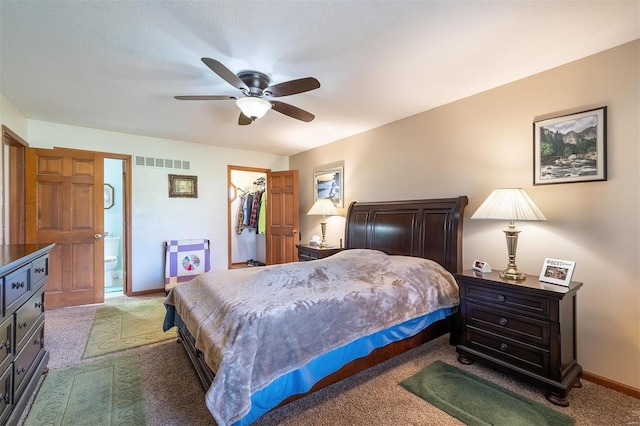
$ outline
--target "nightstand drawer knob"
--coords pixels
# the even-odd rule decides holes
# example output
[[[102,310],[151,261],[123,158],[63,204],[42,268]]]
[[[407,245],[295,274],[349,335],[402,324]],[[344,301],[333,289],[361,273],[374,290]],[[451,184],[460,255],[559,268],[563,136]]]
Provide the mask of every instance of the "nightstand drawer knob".
[[[507,298],[503,295],[498,295],[497,299],[499,300],[497,301],[504,302],[506,299]]]
[[[505,326],[507,324],[508,320],[505,318],[500,318],[499,323],[501,326]]]
[[[499,347],[500,350],[504,352],[504,350],[505,352],[508,348],[507,344],[503,343],[501,343]]]

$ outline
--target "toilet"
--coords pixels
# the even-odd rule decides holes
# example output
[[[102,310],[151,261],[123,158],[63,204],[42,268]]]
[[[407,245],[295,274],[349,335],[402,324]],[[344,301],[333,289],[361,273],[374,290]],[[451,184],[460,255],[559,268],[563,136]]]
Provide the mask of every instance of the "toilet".
[[[112,278],[112,270],[118,265],[118,261],[119,243],[120,237],[112,236],[104,236],[104,288],[109,287],[113,285]]]

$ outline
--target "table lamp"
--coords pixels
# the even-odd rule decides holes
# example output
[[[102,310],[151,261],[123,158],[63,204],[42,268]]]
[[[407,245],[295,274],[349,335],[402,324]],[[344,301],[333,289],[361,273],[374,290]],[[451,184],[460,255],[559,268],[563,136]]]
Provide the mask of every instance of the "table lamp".
[[[322,238],[320,248],[326,248],[327,244],[325,239],[326,229],[326,220],[327,216],[332,216],[337,215],[337,210],[332,200],[327,198],[319,198],[314,204],[307,214],[310,215],[322,215],[321,224],[321,228]]]
[[[505,220],[509,221],[508,229],[504,230],[506,237],[509,259],[507,268],[499,274],[503,278],[517,280],[526,280],[526,274],[517,270],[516,261],[516,252],[518,236],[520,231],[515,228],[515,221],[546,221],[545,217],[526,193],[521,188],[511,188],[507,189],[496,189],[489,196],[480,206],[471,217],[471,219],[480,219]]]

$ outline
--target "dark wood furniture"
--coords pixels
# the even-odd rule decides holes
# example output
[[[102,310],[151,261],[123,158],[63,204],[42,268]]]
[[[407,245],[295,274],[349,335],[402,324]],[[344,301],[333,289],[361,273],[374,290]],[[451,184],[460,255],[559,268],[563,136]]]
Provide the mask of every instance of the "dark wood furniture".
[[[298,250],[298,257],[299,261],[307,261],[321,259],[325,258],[344,250],[343,248],[323,248],[307,245],[300,244],[296,246]]]
[[[49,272],[49,253],[54,244],[0,245],[0,284],[2,288],[0,298],[0,424],[17,424],[30,398],[35,391],[41,375],[46,372],[49,355],[44,346],[44,288]]]
[[[463,213],[468,201],[466,195],[455,198],[404,201],[352,203],[347,211],[345,234],[345,249],[376,249],[390,254],[428,258],[436,261],[453,273],[461,271],[462,251]],[[294,395],[282,402],[281,406],[344,379],[451,331],[452,322],[448,317],[434,323],[421,332],[409,338],[389,344],[373,351],[367,356],[354,360],[318,382],[305,394]],[[205,389],[209,389],[215,375],[207,366],[202,355],[195,347],[193,338],[186,329],[178,327],[180,339],[188,354]]]
[[[569,406],[567,396],[572,387],[580,387],[581,366],[577,363],[576,346],[576,298],[578,289],[583,285],[579,282],[571,282],[569,287],[540,282],[537,277],[528,275],[525,281],[503,280],[497,272],[483,274],[470,270],[455,276],[460,288],[461,300],[457,341],[458,362],[469,364],[476,360],[503,371],[546,387],[548,391],[545,397],[552,403],[562,406]]]

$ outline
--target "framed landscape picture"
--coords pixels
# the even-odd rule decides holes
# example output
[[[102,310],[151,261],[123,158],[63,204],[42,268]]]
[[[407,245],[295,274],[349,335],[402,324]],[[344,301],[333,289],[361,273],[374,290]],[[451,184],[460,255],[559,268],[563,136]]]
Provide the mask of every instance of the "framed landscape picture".
[[[169,198],[198,198],[198,193],[197,176],[177,175],[169,174]]]
[[[606,160],[606,106],[595,109],[534,122],[534,185],[595,181],[603,181],[607,179]]]
[[[331,199],[336,207],[341,208],[344,206],[344,170],[342,166],[314,172],[314,202],[321,198],[327,198]]]

